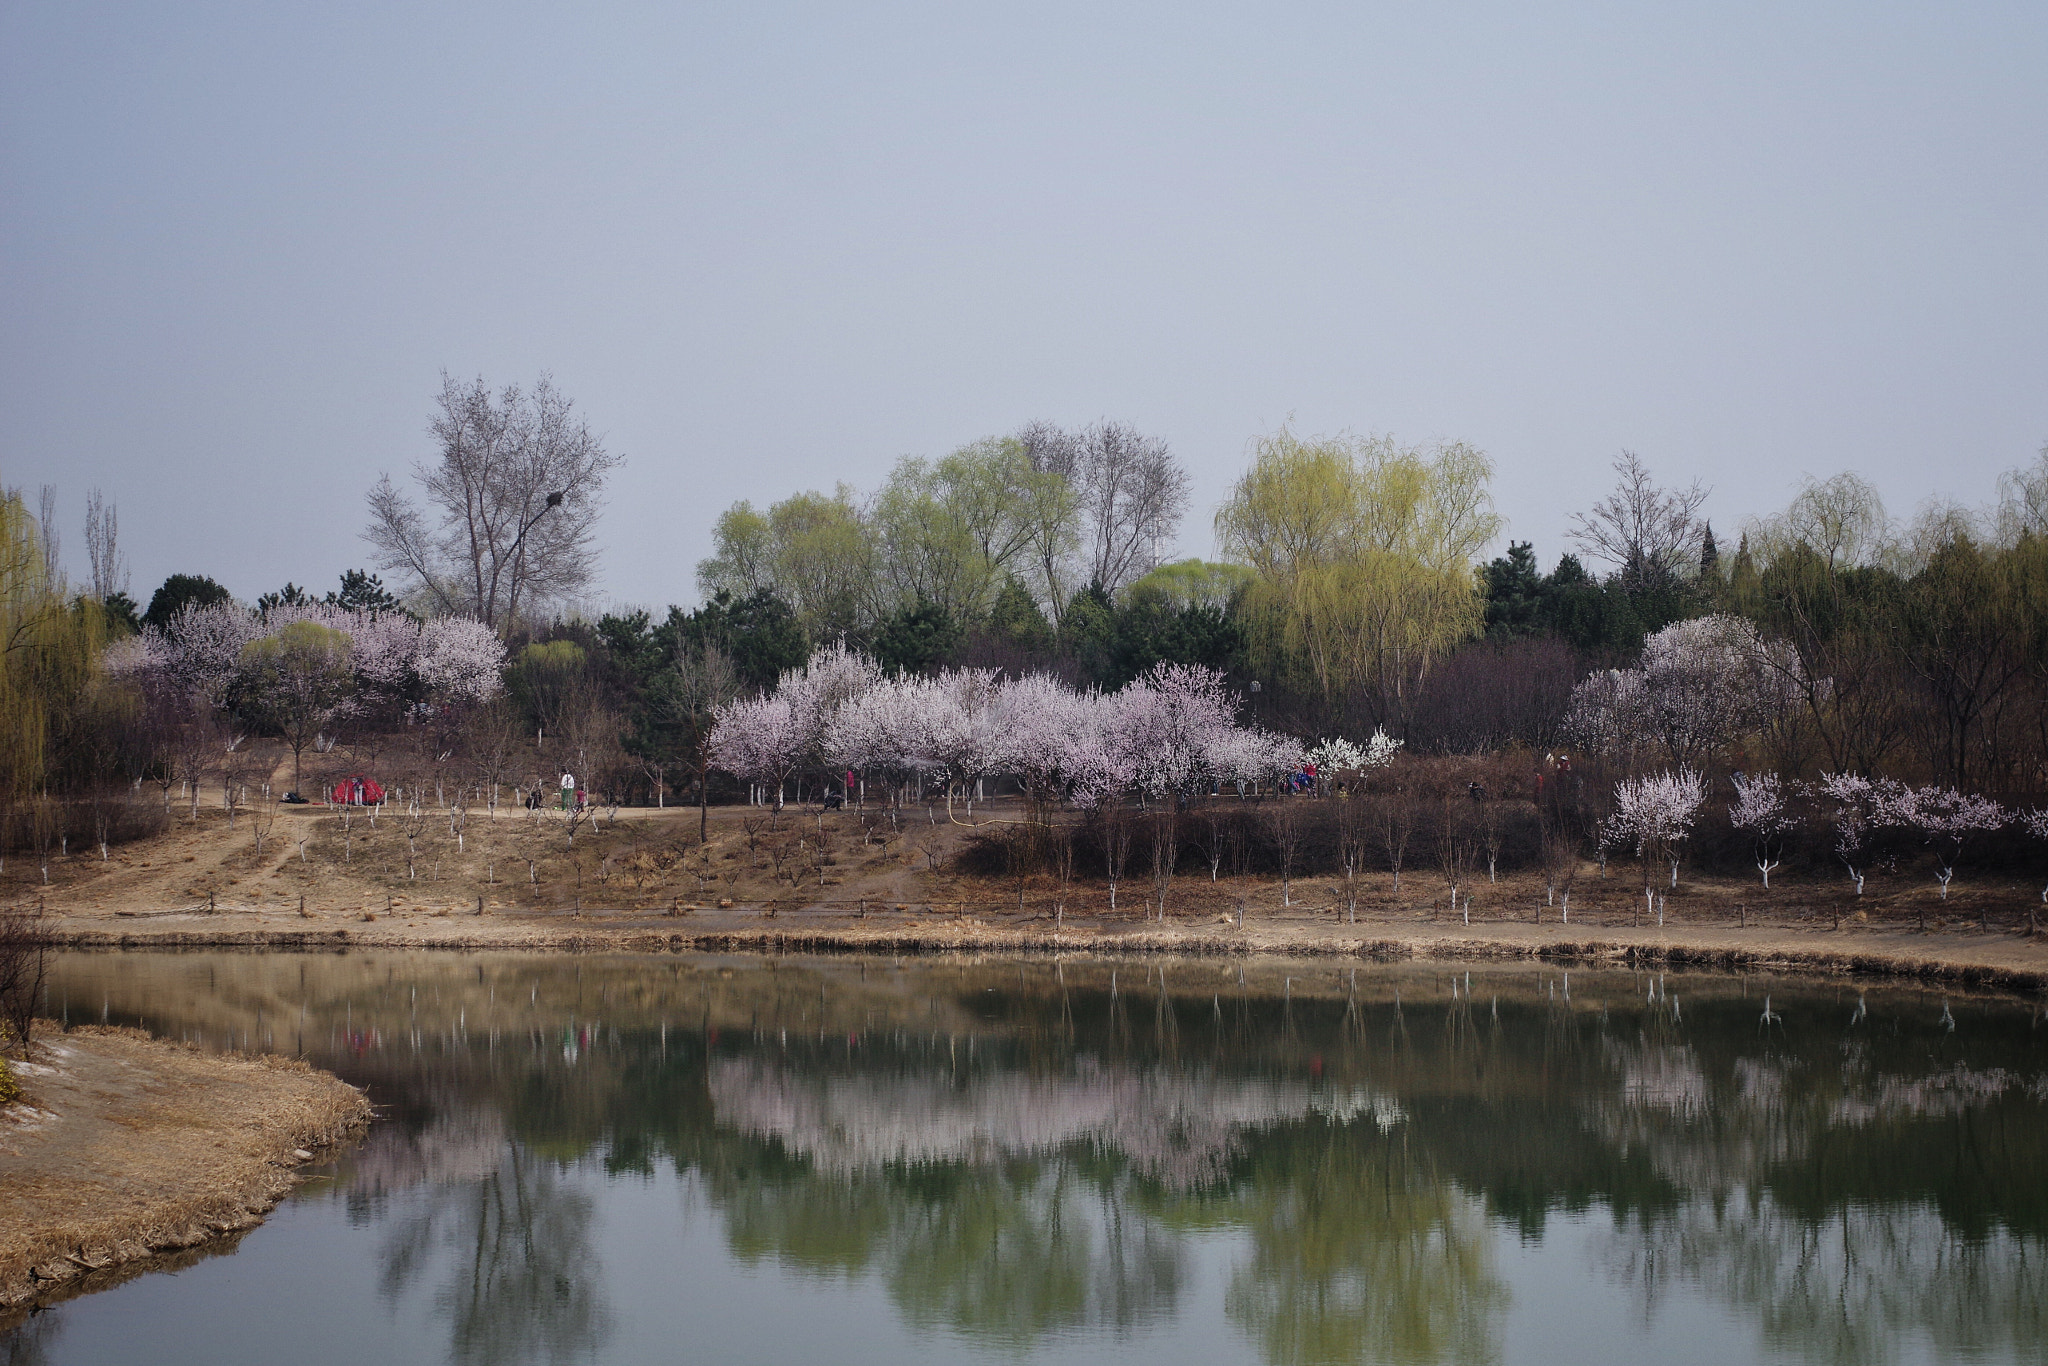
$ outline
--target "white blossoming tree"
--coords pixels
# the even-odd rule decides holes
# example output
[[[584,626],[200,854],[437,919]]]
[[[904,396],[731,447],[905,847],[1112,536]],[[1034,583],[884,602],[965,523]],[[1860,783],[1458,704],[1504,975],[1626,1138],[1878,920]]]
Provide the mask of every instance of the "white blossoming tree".
[[[1912,789],[1895,800],[1892,823],[1917,831],[1933,850],[1937,861],[1937,879],[1944,902],[1967,838],[1975,834],[1993,831],[2005,824],[2008,817],[2003,807],[1993,799],[1936,786]]]
[[[1768,890],[1770,874],[1781,864],[1784,834],[1797,824],[1787,810],[1788,787],[1774,773],[1735,774],[1732,779],[1738,797],[1729,811],[1731,826],[1750,835],[1755,863],[1762,876],[1763,886]]]
[[[1715,614],[1672,624],[1646,639],[1639,668],[1595,673],[1575,687],[1566,719],[1566,730],[1585,748],[1627,759],[1642,753],[1659,753],[1678,766],[1694,765],[1748,735],[1769,730],[1798,707],[1803,681],[1796,653],[1783,642],[1763,639],[1749,621],[1731,615]]]
[[[1343,738],[1325,739],[1308,751],[1307,758],[1316,765],[1320,776],[1358,779],[1390,764],[1403,742],[1387,735],[1383,729],[1377,729],[1362,745]]]
[[[1707,794],[1706,780],[1694,769],[1683,767],[1676,770],[1623,779],[1615,785],[1614,812],[1600,832],[1603,847],[1632,847],[1642,865],[1646,905],[1651,901],[1651,868],[1669,863],[1671,886],[1676,888],[1680,846],[1687,838]]]

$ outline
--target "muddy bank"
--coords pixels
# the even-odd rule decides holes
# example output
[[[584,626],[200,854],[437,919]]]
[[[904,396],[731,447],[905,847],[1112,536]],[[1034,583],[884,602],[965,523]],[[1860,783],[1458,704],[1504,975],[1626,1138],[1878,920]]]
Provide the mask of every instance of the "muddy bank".
[[[34,1303],[45,1303],[218,1250],[256,1224],[299,1180],[296,1169],[324,1159],[363,1131],[371,1109],[362,1092],[293,1059],[212,1055],[130,1030],[83,1026],[39,1036],[31,1063],[14,1065],[25,1099],[0,1110],[0,1327]]]
[[[864,918],[819,911],[786,912],[772,917],[744,908],[666,914],[628,911],[567,916],[423,915],[343,923],[250,912],[137,919],[68,915],[52,924],[52,942],[74,948],[230,948],[329,951],[354,948],[517,949],[564,952],[993,953],[1343,956],[1368,959],[1556,959],[1871,975],[2026,991],[2048,990],[2048,937],[1954,926],[1923,932],[1904,927],[1666,924],[1459,921],[1376,916],[1345,924],[1330,917],[1248,920],[1242,928],[1216,917],[1158,921],[1070,918],[1060,927],[1045,918],[879,914]]]

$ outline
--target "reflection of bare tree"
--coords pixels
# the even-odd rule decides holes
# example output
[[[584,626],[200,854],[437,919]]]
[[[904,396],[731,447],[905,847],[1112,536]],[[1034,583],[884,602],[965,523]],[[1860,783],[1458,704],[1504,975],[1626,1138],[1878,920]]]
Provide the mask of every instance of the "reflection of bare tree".
[[[49,1351],[51,1340],[57,1336],[62,1326],[61,1311],[41,1313],[8,1330],[0,1330],[0,1366],[45,1366],[51,1359]]]
[[[1492,1235],[1478,1203],[1410,1163],[1382,1134],[1354,1125],[1309,1133],[1327,1140],[1270,1161],[1263,1155],[1239,1205],[1253,1239],[1254,1255],[1234,1273],[1226,1300],[1227,1313],[1257,1340],[1268,1362],[1279,1364],[1368,1361],[1485,1363],[1500,1359],[1499,1318],[1508,1296],[1492,1265]]]
[[[1182,1252],[1173,1234],[1129,1208],[1120,1190],[1079,1180],[1070,1163],[1060,1162],[1041,1174],[967,1178],[953,1199],[914,1205],[891,1238],[890,1290],[907,1320],[920,1326],[943,1325],[1001,1344],[1029,1343],[1051,1331],[1082,1326],[1126,1330],[1173,1310],[1182,1279]]]
[[[560,1181],[553,1168],[509,1143],[496,1170],[477,1180],[441,1182],[426,1188],[419,1208],[396,1221],[387,1237],[381,1290],[393,1298],[444,1265],[434,1303],[449,1319],[451,1361],[459,1363],[561,1362],[593,1354],[610,1335],[611,1316],[600,1289],[598,1264],[591,1236],[592,1209],[589,1197]]]
[[[1756,1320],[1767,1347],[1808,1361],[1877,1366],[1904,1358],[2015,1359],[2038,1355],[2048,1335],[2048,1247],[2001,1229],[1983,1238],[1961,1237],[1934,1209],[1922,1204],[1888,1208],[1853,1205],[1820,1220],[1789,1212],[1767,1195],[1723,1201],[1692,1200],[1671,1216],[1623,1221],[1606,1239],[1599,1254],[1610,1273],[1637,1286],[1652,1309],[1672,1283],[1694,1282]]]

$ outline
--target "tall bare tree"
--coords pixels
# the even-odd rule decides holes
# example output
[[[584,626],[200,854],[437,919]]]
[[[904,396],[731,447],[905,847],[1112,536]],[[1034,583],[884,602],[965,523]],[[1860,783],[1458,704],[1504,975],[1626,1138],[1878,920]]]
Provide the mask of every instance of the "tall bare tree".
[[[63,583],[61,566],[60,543],[56,522],[56,507],[57,491],[54,485],[45,484],[40,487],[40,508],[39,521],[43,562],[43,576],[46,582],[56,585]]]
[[[1173,537],[1188,503],[1189,479],[1164,442],[1117,421],[1104,420],[1087,429],[1069,432],[1049,422],[1032,422],[1013,438],[1034,474],[1057,477],[1040,483],[1015,509],[1022,551],[1056,620],[1074,589],[1093,583],[1113,592],[1146,572],[1159,545]]]
[[[383,475],[367,497],[372,520],[363,535],[380,553],[379,567],[402,575],[405,586],[442,612],[470,615],[504,632],[542,601],[561,601],[588,589],[596,572],[595,528],[605,478],[619,463],[545,374],[528,393],[512,385],[494,395],[482,378],[460,383],[445,374],[430,431],[441,447],[438,460],[414,466],[426,500],[418,502]]]
[[[1614,491],[1588,512],[1575,515],[1567,538],[1590,556],[1614,565],[1630,585],[1666,582],[1682,576],[1698,563],[1702,525],[1697,513],[1711,491],[1696,481],[1686,488],[1660,489],[1641,458],[1625,450],[1613,465],[1618,480]]]
[[[116,507],[106,500],[98,487],[88,493],[85,527],[85,534],[90,571],[92,596],[103,602],[127,590],[130,575],[118,548],[118,521]]]
[[[1126,424],[1104,420],[1082,434],[1077,484],[1087,528],[1083,547],[1088,581],[1113,592],[1150,569],[1159,544],[1174,535],[1188,502],[1189,479],[1162,440],[1144,435]]]
[[[676,727],[684,744],[688,767],[696,781],[700,811],[699,844],[708,839],[708,775],[715,762],[709,743],[717,709],[739,695],[742,683],[728,656],[714,644],[684,642],[673,668],[657,685],[657,705],[665,722]]]

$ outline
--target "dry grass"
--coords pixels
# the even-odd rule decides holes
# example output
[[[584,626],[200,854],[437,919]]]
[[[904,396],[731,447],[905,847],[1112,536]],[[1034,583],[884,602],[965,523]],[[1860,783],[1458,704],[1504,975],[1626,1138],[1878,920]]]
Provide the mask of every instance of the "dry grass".
[[[213,1055],[151,1038],[137,1030],[85,1026],[57,1034],[55,1025],[23,1077],[25,1100],[0,1112],[0,1187],[6,1218],[0,1225],[0,1305],[19,1305],[103,1285],[165,1254],[193,1248],[253,1226],[295,1183],[294,1169],[360,1131],[370,1112],[361,1092],[300,1062],[280,1058]]]
[[[1171,880],[1160,920],[1150,877],[1127,877],[1112,912],[1100,865],[1085,855],[1064,889],[1043,869],[1020,877],[973,844],[1016,827],[1019,812],[999,802],[980,809],[978,826],[949,823],[944,814],[714,809],[708,842],[698,843],[695,808],[632,809],[569,826],[559,812],[470,814],[458,848],[444,812],[412,825],[386,811],[376,822],[319,808],[286,809],[259,857],[245,820],[231,832],[217,809],[103,862],[88,854],[58,865],[46,897],[61,941],[73,944],[586,948],[876,946],[889,950],[1174,945],[1179,952],[1363,952],[1381,942],[1411,953],[1556,952],[1587,942],[1625,944],[1629,953],[1701,953],[1722,961],[1847,961],[2017,974],[2048,975],[2048,941],[2031,933],[2039,889],[1987,879],[1957,882],[1944,902],[1932,881],[1874,878],[1860,900],[1843,879],[1780,879],[1768,892],[1753,878],[1686,875],[1646,907],[1635,867],[1580,865],[1571,880],[1569,924],[1534,870],[1467,879],[1454,912],[1443,877],[1425,863],[1404,870],[1398,893],[1384,870],[1361,872],[1355,923],[1338,875],[1315,867],[1296,874],[1287,897],[1273,877],[1212,880],[1191,866]]]

